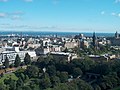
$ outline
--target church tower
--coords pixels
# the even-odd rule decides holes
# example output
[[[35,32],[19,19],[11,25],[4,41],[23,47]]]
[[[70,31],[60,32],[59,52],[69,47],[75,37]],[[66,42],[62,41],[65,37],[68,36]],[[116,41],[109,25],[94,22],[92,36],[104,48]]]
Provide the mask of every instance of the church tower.
[[[93,45],[96,49],[97,47],[97,38],[95,32],[93,34]]]
[[[116,39],[119,38],[119,35],[117,31],[116,30],[115,37]]]

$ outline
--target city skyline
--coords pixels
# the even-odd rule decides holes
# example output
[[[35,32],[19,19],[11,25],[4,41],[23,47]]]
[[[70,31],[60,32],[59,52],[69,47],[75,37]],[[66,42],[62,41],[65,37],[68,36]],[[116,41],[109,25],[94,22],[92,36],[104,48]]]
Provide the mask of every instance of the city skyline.
[[[54,31],[61,32],[98,32],[104,33],[102,32],[109,33],[113,33],[117,31],[120,32],[120,9],[119,11],[120,5],[120,0],[0,0],[0,30],[5,31],[9,31],[13,30],[18,31],[49,31],[56,32]]]

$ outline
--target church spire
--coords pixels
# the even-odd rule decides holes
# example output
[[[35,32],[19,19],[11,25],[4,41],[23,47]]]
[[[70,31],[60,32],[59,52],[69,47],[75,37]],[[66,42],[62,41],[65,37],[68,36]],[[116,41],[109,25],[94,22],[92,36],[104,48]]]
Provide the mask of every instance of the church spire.
[[[96,47],[97,47],[97,38],[95,32],[93,34],[93,46]]]
[[[119,35],[117,31],[116,30],[115,37],[115,38],[119,38]]]

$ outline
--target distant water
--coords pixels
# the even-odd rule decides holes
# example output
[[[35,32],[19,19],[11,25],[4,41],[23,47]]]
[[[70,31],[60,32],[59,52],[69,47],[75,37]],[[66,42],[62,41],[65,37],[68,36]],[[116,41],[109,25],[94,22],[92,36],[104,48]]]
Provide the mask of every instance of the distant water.
[[[14,34],[17,35],[21,35],[22,32],[22,36],[23,35],[34,36],[51,36],[55,35],[62,36],[71,36],[80,34],[84,34],[86,36],[92,36],[93,34],[93,33],[79,32],[36,32],[38,31],[34,32],[30,32],[26,31],[25,33],[25,31],[23,32],[12,31],[14,32],[7,31],[3,31],[5,32],[1,31],[0,34],[1,35],[10,35]],[[96,37],[97,36],[103,37],[101,36],[106,37],[110,37],[114,36],[114,33],[96,33]]]

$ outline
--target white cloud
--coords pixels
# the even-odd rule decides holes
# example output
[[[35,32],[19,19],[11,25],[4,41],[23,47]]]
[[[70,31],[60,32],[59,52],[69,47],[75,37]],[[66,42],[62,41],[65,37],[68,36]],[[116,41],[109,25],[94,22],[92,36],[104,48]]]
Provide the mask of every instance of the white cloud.
[[[80,28],[71,27],[57,26],[42,26],[38,25],[40,26],[27,25],[23,25],[9,24],[0,24],[0,28],[8,30],[9,29],[14,29],[19,30],[17,29],[22,30],[20,29],[25,30],[61,30],[59,31],[64,30],[80,30]]]
[[[113,12],[111,13],[106,13],[104,10],[103,12],[102,10],[101,15],[107,14],[105,15],[110,15],[116,17],[120,17],[120,13]]]
[[[101,15],[104,15],[105,13],[105,11],[103,11],[102,10]]]
[[[120,3],[120,0],[115,0],[115,3]]]
[[[23,15],[25,13],[22,11],[16,11],[11,14],[19,15]]]
[[[112,16],[116,16],[116,13],[112,12],[114,13],[111,13]]]
[[[120,13],[116,16],[120,17]]]
[[[18,15],[14,15],[10,17],[12,18],[10,19],[16,20],[20,20],[22,17]]]
[[[5,18],[14,20],[19,19],[21,19],[24,14],[25,13],[21,11],[18,11],[9,13],[4,12],[0,12],[0,18]]]
[[[7,14],[2,12],[0,14],[0,18],[4,18],[7,17]]]
[[[120,17],[120,13],[116,13],[114,12],[112,13],[111,14],[111,15],[116,17]]]

